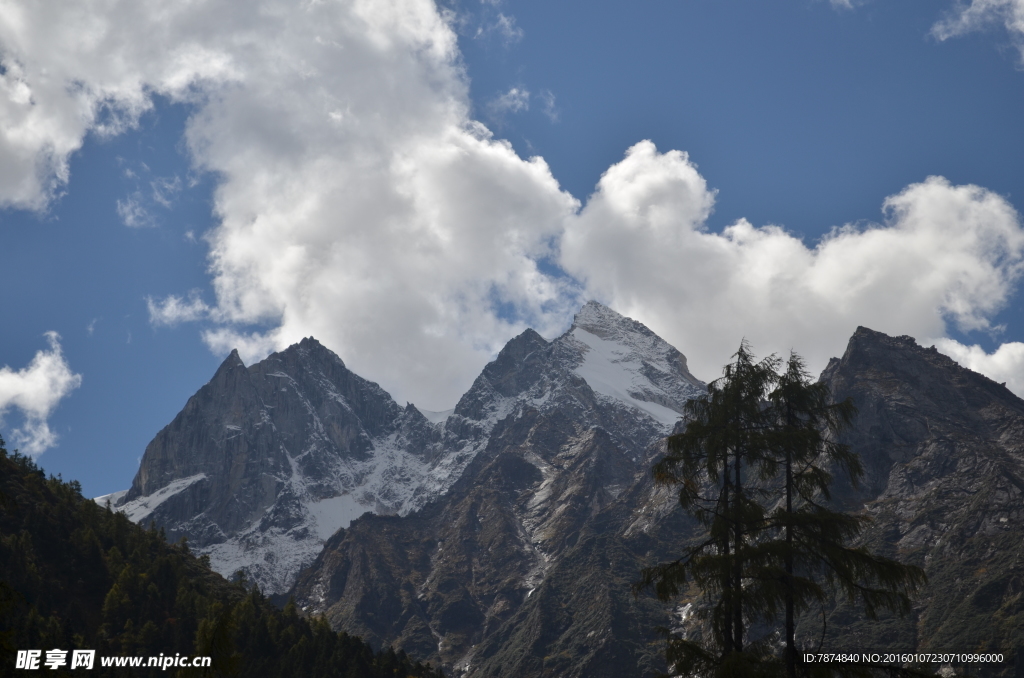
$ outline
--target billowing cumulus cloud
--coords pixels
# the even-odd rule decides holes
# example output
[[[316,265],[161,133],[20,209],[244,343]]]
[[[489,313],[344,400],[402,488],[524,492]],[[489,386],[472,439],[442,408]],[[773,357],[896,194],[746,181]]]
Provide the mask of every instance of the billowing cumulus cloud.
[[[911,186],[884,201],[885,224],[866,227],[843,226],[813,247],[776,226],[757,228],[742,220],[715,234],[704,227],[715,197],[686,155],[675,151],[661,155],[649,141],[630,148],[624,160],[607,170],[578,219],[570,221],[561,245],[564,268],[585,282],[589,291],[629,316],[642,320],[687,353],[695,374],[713,379],[745,336],[759,353],[798,351],[820,370],[831,356],[839,354],[858,324],[889,333],[928,337],[944,335],[948,320],[964,330],[988,329],[991,317],[1004,307],[1023,269],[1024,235],[1018,214],[1004,198],[975,186],[954,186],[938,176]]]
[[[82,376],[72,372],[62,353],[58,335],[54,331],[46,334],[50,349],[38,351],[29,365],[19,370],[15,370],[8,366],[0,367],[0,426],[12,409],[19,412],[23,420],[22,425],[11,432],[10,444],[25,454],[36,456],[57,443],[57,435],[49,428],[48,418],[61,400],[81,384]]]
[[[178,101],[198,96],[203,87],[237,79],[231,53],[216,44],[220,25],[230,11],[232,22],[248,13],[235,12],[229,3],[207,3],[207,12],[192,12],[193,3],[150,0],[84,0],[71,5],[55,0],[4,4],[0,13],[0,151],[0,205],[42,210],[68,181],[69,156],[80,148],[87,130],[102,135],[115,134],[135,124],[140,114],[152,107],[150,96],[155,91]]]
[[[498,348],[528,325],[549,336],[565,328],[578,304],[591,295],[646,323],[685,351],[697,376],[713,378],[743,335],[762,353],[796,348],[818,369],[842,347],[858,323],[892,333],[941,338],[949,321],[966,330],[987,328],[1019,279],[1023,243],[1018,216],[1005,200],[983,189],[930,178],[885,200],[885,223],[867,228],[843,227],[811,246],[777,227],[738,222],[719,234],[706,230],[715,195],[684,152],[659,153],[650,142],[639,143],[606,173],[585,207],[561,189],[542,158],[523,159],[471,116],[467,84],[452,28],[430,0],[358,0],[302,3],[262,0],[241,11],[230,0],[84,0],[68,12],[65,3],[41,0],[0,10],[4,66],[0,160],[0,204],[38,207],[51,198],[67,178],[67,159],[89,129],[111,134],[133,124],[155,93],[194,104],[185,139],[196,169],[215,173],[215,227],[206,235],[215,300],[193,295],[147,301],[154,326],[199,319],[208,345],[220,353],[237,346],[249,362],[311,334],[339,353],[353,370],[379,382],[396,396],[432,409],[449,408]]]
[[[205,316],[216,323],[204,336],[219,351],[239,344],[250,361],[310,334],[336,350],[352,368],[379,381],[397,396],[439,408],[449,406],[503,341],[530,324],[550,334],[560,328],[578,301],[568,281],[542,274],[540,262],[554,257],[563,221],[578,208],[575,199],[560,190],[542,159],[525,160],[470,117],[467,87],[453,31],[430,0],[293,3],[264,1],[240,10],[233,1],[129,2],[94,0],[69,11],[57,2],[26,3],[0,16],[0,36],[9,80],[33,92],[35,104],[23,103],[24,116],[60,120],[61,144],[47,131],[25,152],[50,168],[38,175],[51,181],[20,192],[0,184],[7,204],[41,204],[65,178],[67,154],[80,146],[83,132],[113,118],[126,126],[150,106],[151,92],[196,104],[185,138],[196,168],[217,173],[215,212],[220,224],[207,236],[216,302],[208,309],[198,298],[149,300],[151,322],[162,325]],[[141,216],[125,201],[122,219],[140,225]]]

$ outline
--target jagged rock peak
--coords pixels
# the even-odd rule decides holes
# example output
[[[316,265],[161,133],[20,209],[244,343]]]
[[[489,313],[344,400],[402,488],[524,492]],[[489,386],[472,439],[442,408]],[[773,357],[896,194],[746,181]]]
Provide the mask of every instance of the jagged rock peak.
[[[520,364],[532,353],[546,348],[550,344],[542,336],[532,329],[528,328],[519,335],[512,339],[503,347],[494,360],[484,368],[484,375],[491,376],[502,374]]]
[[[844,372],[888,369],[909,379],[914,383],[927,376],[928,381],[943,375],[946,380],[977,388],[1001,399],[1009,398],[1011,402],[1020,400],[1003,385],[961,365],[951,358],[939,352],[935,346],[921,347],[914,338],[908,335],[892,336],[859,325],[852,336],[842,358],[832,358],[822,375],[822,379],[835,379]]]
[[[244,363],[241,359],[237,348],[231,350],[231,352],[222,363],[215,374],[238,367],[245,369],[246,367]]]
[[[279,354],[288,355],[296,353],[313,357],[317,359],[326,359],[337,362],[344,367],[344,361],[336,353],[325,346],[313,337],[309,336],[279,352]]]
[[[612,309],[594,300],[589,300],[575,316],[572,327],[583,329],[603,338],[607,338],[624,333],[637,333],[645,336],[656,337],[657,335],[644,325],[639,322],[621,315]]]
[[[642,323],[624,316],[596,301],[590,300],[574,317],[574,322],[566,334],[582,340],[592,349],[598,348],[592,341],[585,338],[585,334],[593,335],[603,342],[610,342],[635,353],[630,358],[647,364],[642,371],[649,376],[653,366],[658,365],[660,369],[681,377],[692,388],[702,392],[706,385],[689,372],[686,358],[683,354]],[[613,360],[620,363],[628,357],[617,348],[618,357]],[[696,392],[687,394],[692,397]]]

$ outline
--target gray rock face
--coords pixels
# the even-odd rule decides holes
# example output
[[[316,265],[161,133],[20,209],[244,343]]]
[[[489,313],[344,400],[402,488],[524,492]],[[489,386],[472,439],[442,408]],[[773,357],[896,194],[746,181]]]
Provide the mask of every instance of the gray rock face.
[[[921,348],[910,337],[891,337],[859,327],[842,359],[834,359],[822,375],[838,398],[852,397],[859,410],[854,429],[844,437],[864,463],[866,474],[860,490],[847,489],[842,498],[848,504],[860,504],[876,520],[863,541],[875,548],[925,568],[930,583],[917,599],[912,617],[867,623],[843,605],[834,611],[829,622],[829,643],[852,651],[864,647],[936,651],[1004,652],[1008,659],[1024,646],[1024,596],[1024,402],[999,384],[962,367],[933,348]],[[804,624],[807,635],[820,634],[820,618]]]
[[[336,355],[309,338],[247,369],[234,351],[223,363],[211,381],[190,399],[183,410],[148,446],[132,487],[117,506],[135,520],[163,527],[171,540],[185,535],[198,551],[210,554],[215,568],[227,575],[241,568],[269,592],[285,590],[301,566],[312,561],[325,538],[367,509],[390,514],[401,509],[440,446],[440,431],[413,407],[400,408],[382,388],[351,373]]]
[[[441,664],[456,675],[530,676],[535,675],[614,676],[634,674],[638,665],[658,666],[657,649],[652,652],[653,626],[669,622],[666,610],[649,600],[634,600],[628,590],[641,560],[653,547],[645,530],[652,516],[640,513],[638,500],[655,493],[647,477],[660,440],[672,430],[687,399],[703,392],[705,386],[689,374],[683,356],[643,326],[594,303],[585,306],[567,333],[549,343],[530,330],[511,341],[467,392],[446,424],[446,431],[469,431],[470,439],[488,429],[485,445],[446,494],[407,517],[364,516],[333,537],[312,566],[301,574],[294,593],[307,614],[326,614],[332,623],[377,645],[396,645]],[[653,509],[660,519],[673,512]]]
[[[136,520],[157,522],[173,539],[183,534],[223,572],[243,569],[268,592],[292,590],[307,614],[324,613],[335,627],[441,664],[457,676],[646,676],[662,668],[655,626],[679,626],[680,610],[628,592],[641,567],[678,557],[683,543],[697,535],[695,524],[677,509],[672,489],[654,486],[648,472],[687,399],[704,392],[680,353],[644,327],[598,304],[588,303],[565,334],[549,342],[530,329],[509,342],[449,413],[422,413],[411,405],[402,408],[377,386],[349,372],[339,358],[310,338],[247,368],[234,353],[148,447],[134,484],[118,506]],[[859,327],[842,359],[834,359],[822,375],[838,398],[852,397],[860,412],[845,439],[861,457],[867,474],[858,488],[837,480],[835,498],[848,510],[865,511],[876,520],[863,539],[873,549],[923,566],[931,579],[909,618],[867,622],[857,610],[840,605],[829,612],[825,648],[841,652],[867,649],[1018,652],[1024,638],[1024,403],[1001,386],[904,337],[891,337]],[[817,646],[822,619],[818,613],[803,619],[797,634]]]
[[[667,612],[649,599],[634,600],[628,589],[649,540],[640,530],[632,541],[622,537],[628,514],[616,500],[624,486],[634,485],[643,474],[626,450],[605,429],[577,426],[571,419],[528,408],[498,424],[487,451],[477,457],[447,496],[404,518],[364,516],[329,541],[315,563],[301,574],[294,593],[307,614],[326,614],[331,623],[378,646],[392,644],[442,663],[453,675],[494,676],[636,676],[638,666],[659,666],[652,627],[669,622]]]

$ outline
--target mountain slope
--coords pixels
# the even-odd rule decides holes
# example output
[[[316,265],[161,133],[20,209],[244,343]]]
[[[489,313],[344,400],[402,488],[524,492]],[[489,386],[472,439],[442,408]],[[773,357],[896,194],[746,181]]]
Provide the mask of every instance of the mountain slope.
[[[183,410],[147,447],[131,489],[124,496],[111,496],[114,506],[139,523],[154,522],[174,539],[185,535],[200,552],[210,554],[215,570],[228,575],[241,568],[267,592],[284,591],[300,567],[314,559],[324,539],[368,509],[388,514],[408,509],[429,470],[440,439],[439,430],[412,406],[401,408],[382,389],[350,372],[337,356],[310,338],[247,368],[233,351],[210,381],[190,399]],[[435,486],[444,489],[443,478]]]
[[[489,443],[445,496],[408,517],[364,516],[330,540],[314,564],[301,574],[294,593],[307,613],[326,613],[333,626],[362,634],[375,643],[393,643],[439,663],[456,675],[477,677],[650,675],[663,668],[655,626],[680,628],[687,598],[667,607],[644,595],[634,600],[628,588],[643,566],[676,558],[698,533],[696,525],[678,510],[673,490],[652,485],[649,464],[663,451],[657,435],[627,439],[622,433],[638,425],[600,416],[605,399],[591,387],[559,377],[549,399],[522,400],[494,427]],[[904,337],[892,337],[860,327],[842,358],[833,360],[822,376],[838,398],[852,397],[860,412],[844,438],[863,459],[868,473],[859,488],[838,479],[835,496],[848,510],[865,511],[875,519],[862,540],[878,552],[923,566],[931,579],[908,618],[867,621],[860,610],[841,604],[828,612],[823,649],[832,651],[907,650],[1004,653],[1006,660],[993,675],[1012,675],[1022,643],[1024,592],[1024,503],[1024,402],[997,384]],[[577,375],[581,361],[553,358],[575,344],[576,327],[551,344],[499,357],[501,381],[537,395],[530,374],[555,374],[560,366]],[[798,641],[814,649],[823,635],[820,611],[801,620]],[[615,415],[626,420],[640,409],[619,406]]]

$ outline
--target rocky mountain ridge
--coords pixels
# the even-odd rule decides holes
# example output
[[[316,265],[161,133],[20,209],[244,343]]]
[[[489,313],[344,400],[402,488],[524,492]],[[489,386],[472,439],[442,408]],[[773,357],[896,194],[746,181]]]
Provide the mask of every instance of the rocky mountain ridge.
[[[665,622],[660,606],[632,599],[620,568],[607,577],[597,576],[611,564],[594,542],[616,535],[606,524],[638,521],[632,501],[618,502],[623,493],[639,484],[647,488],[649,466],[659,451],[659,442],[675,425],[684,400],[703,391],[701,383],[669,376],[686,374],[682,356],[642,326],[624,319],[596,326],[578,317],[570,331],[549,344],[530,331],[511,341],[481,376],[465,398],[488,411],[503,402],[507,414],[494,426],[487,444],[448,492],[419,512],[400,518],[366,515],[330,539],[315,563],[301,574],[295,592],[297,603],[310,615],[325,614],[335,628],[346,628],[375,644],[395,644],[433,658],[457,675],[534,675],[550,669],[536,654],[562,656],[555,674],[596,676],[621,675],[643,662],[656,667],[657,656],[645,647],[654,624],[636,626],[627,636],[611,632],[621,609],[643,608],[639,617]],[[583,596],[565,593],[559,580],[575,588],[589,580],[591,589]],[[600,564],[580,572],[574,564],[583,552]],[[583,604],[578,623],[565,611]],[[636,563],[636,554],[615,559],[617,564]]]
[[[700,599],[683,597],[670,607],[628,591],[643,566],[674,559],[699,530],[679,509],[672,490],[652,484],[649,463],[664,450],[656,439],[639,455],[645,462],[633,466],[631,452],[602,427],[580,424],[577,417],[525,408],[496,428],[489,445],[445,496],[408,518],[364,516],[333,537],[313,565],[302,573],[293,593],[309,614],[325,614],[335,628],[346,628],[380,645],[393,644],[439,663],[458,677],[651,675],[664,668],[655,626],[686,630],[688,606]],[[1002,652],[1007,660],[992,675],[1014,675],[1017,654],[1024,654],[1024,511],[1021,501],[1024,472],[1024,403],[1005,388],[904,337],[892,337],[858,327],[842,359],[834,359],[822,375],[837,398],[852,397],[860,412],[844,439],[862,459],[868,473],[857,488],[837,480],[836,497],[849,510],[865,511],[875,519],[862,541],[880,553],[925,567],[930,579],[909,617],[866,620],[862,611],[841,603],[828,610],[823,631],[821,611],[808,612],[798,627],[798,642],[836,652],[882,651]]]
[[[307,615],[325,614],[334,627],[433,661],[455,676],[648,676],[664,668],[655,626],[683,628],[690,598],[667,607],[648,596],[632,597],[628,587],[643,566],[675,558],[697,528],[678,508],[671,488],[655,487],[648,472],[686,399],[703,391],[681,354],[640,324],[590,302],[565,334],[549,342],[529,329],[509,342],[449,413],[423,414],[411,405],[402,409],[377,387],[349,373],[338,358],[309,339],[248,368],[229,359],[205,391],[151,444],[152,458],[136,480],[138,494],[120,505],[183,535],[213,522],[222,532],[199,549],[212,554],[233,547],[253,579],[280,587],[304,567],[291,591]],[[832,361],[821,376],[838,398],[852,397],[860,412],[844,439],[862,457],[867,473],[858,488],[837,482],[835,496],[847,510],[865,511],[876,519],[863,541],[886,555],[924,566],[930,578],[910,617],[867,622],[858,610],[839,604],[827,611],[824,637],[820,610],[804,617],[797,632],[801,642],[837,651],[892,649],[1023,653],[1024,511],[1020,510],[1024,475],[1024,402],[999,385],[906,337],[892,337],[858,327],[843,357]],[[321,514],[313,510],[330,502],[356,507],[346,516],[324,513],[344,529],[319,534]],[[303,558],[283,569],[274,559],[303,547]],[[266,459],[243,457],[242,448],[267,453]],[[238,486],[237,495],[209,494],[216,481],[225,493]],[[994,675],[1014,675],[1010,658]]]
[[[311,337],[248,368],[232,352],[211,380],[149,444],[131,489],[108,499],[137,522],[154,522],[174,538],[186,536],[197,551],[209,554],[214,568],[228,575],[241,568],[266,591],[278,594],[289,588],[301,568],[311,563],[328,537],[366,511],[384,515],[406,515],[446,493],[478,455],[487,448],[497,424],[528,409],[561,413],[587,427],[601,426],[621,439],[635,468],[646,443],[668,433],[686,399],[703,391],[703,384],[687,372],[685,357],[643,326],[593,301],[578,312],[571,329],[551,343],[530,329],[512,340],[486,368],[450,413],[421,413],[413,404],[401,408],[384,390],[350,372],[339,358]]]
[[[892,337],[861,327],[856,330],[843,357],[832,361],[822,375],[838,398],[851,397],[859,410],[854,426],[843,438],[860,457],[867,471],[860,489],[846,488],[843,499],[851,508],[860,505],[875,520],[864,536],[864,544],[924,568],[930,581],[917,598],[912,616],[868,622],[842,604],[829,614],[827,641],[831,647],[900,649],[939,652],[1002,652],[1006,657],[1003,667],[993,667],[998,675],[1020,675],[1024,668],[1024,513],[1024,402],[1004,386],[961,366],[932,347],[922,348],[909,336]],[[803,623],[808,637],[820,633],[820,618]]]

